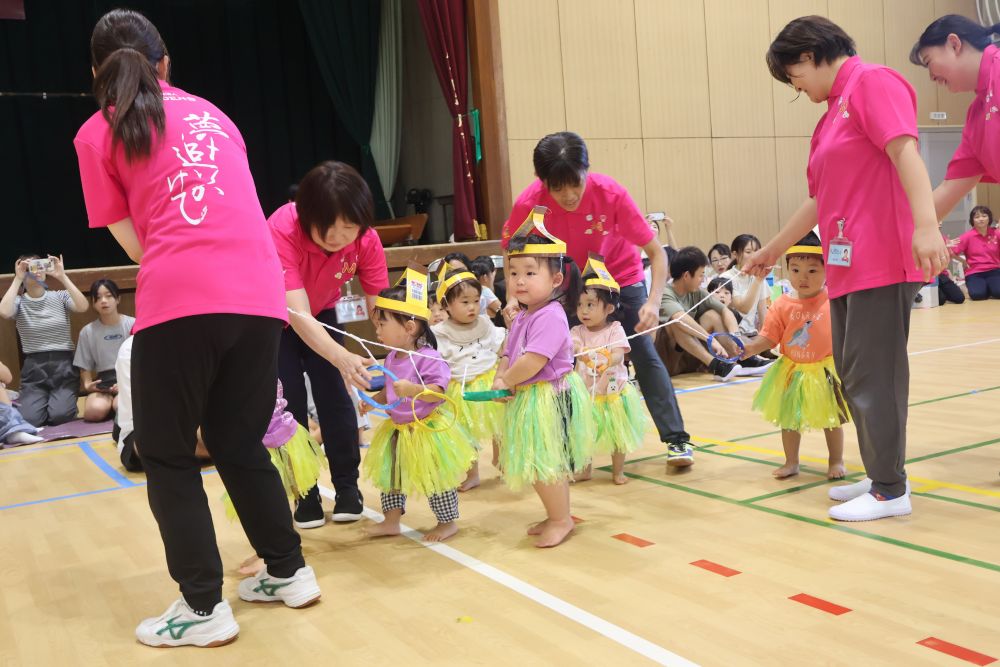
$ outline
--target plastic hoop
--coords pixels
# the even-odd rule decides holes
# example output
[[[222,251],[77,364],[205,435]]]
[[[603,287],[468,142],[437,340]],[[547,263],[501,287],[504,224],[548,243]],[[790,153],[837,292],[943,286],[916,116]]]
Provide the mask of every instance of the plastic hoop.
[[[429,389],[425,387],[416,395],[412,398],[411,408],[414,419],[414,423],[420,427],[432,432],[443,432],[453,427],[457,421],[458,415],[457,406],[454,400],[450,397],[442,393]],[[436,398],[442,399],[443,401],[451,404],[452,412],[451,419],[443,426],[439,428],[433,428],[427,425],[423,420],[431,416],[433,412],[426,417],[422,419],[417,416],[416,409],[416,405],[417,399],[424,395],[427,395]],[[436,406],[435,409],[440,406]]]
[[[707,339],[706,344],[711,355],[715,358],[725,362],[735,362],[741,359],[746,348],[744,343],[736,334],[728,333],[711,333]],[[713,351],[712,342],[719,338],[726,338],[732,341],[738,347],[738,353],[734,356],[719,355]]]
[[[360,399],[377,410],[380,410],[388,416],[389,411],[397,407],[403,402],[403,398],[397,398],[397,400],[389,404],[382,404],[376,401],[370,395],[358,389],[357,393]],[[383,375],[395,382],[400,379],[390,370],[382,365],[373,365],[366,370],[371,371],[381,371]]]
[[[514,395],[510,390],[503,389],[501,390],[471,391],[463,392],[463,400],[475,402],[485,402]]]
[[[604,371],[610,366],[612,358],[612,351],[608,348],[597,348],[589,350],[585,350],[586,354],[580,357],[584,364],[594,376],[598,375]],[[595,354],[604,357],[604,363],[599,365],[595,358]]]

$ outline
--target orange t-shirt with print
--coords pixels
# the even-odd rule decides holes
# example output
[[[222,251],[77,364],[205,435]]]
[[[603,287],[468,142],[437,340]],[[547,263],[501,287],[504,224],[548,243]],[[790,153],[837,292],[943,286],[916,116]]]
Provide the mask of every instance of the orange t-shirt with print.
[[[828,295],[825,289],[810,299],[793,298],[788,295],[781,296],[768,310],[760,335],[770,340],[780,343],[781,353],[796,363],[816,363],[832,355],[832,330],[830,320],[830,308]]]

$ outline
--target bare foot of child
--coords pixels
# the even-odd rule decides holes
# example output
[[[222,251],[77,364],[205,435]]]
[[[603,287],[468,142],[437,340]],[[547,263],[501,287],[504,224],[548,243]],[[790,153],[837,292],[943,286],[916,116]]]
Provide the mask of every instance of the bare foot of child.
[[[579,482],[588,481],[592,478],[592,465],[588,464],[584,470],[580,472],[575,474],[574,479],[575,482]]]
[[[799,463],[787,463],[776,470],[771,474],[777,479],[784,479],[799,474]]]
[[[499,446],[499,441],[494,440],[492,444],[492,465],[499,470],[499,455],[500,451]]]
[[[614,453],[612,456],[613,480],[614,484],[619,485],[623,485],[627,483],[628,479],[625,475],[624,471],[625,453]]]
[[[549,520],[547,519],[534,524],[527,529],[527,534],[534,536],[542,534]]]
[[[545,526],[542,532],[536,541],[535,546],[539,548],[548,548],[558,546],[573,532],[575,525],[571,517],[566,517],[565,519],[555,520],[550,519],[545,522]]]
[[[238,568],[238,572],[243,575],[250,576],[255,576],[265,568],[265,564],[264,561],[254,554],[243,561]]]
[[[480,480],[479,465],[477,460],[468,471],[466,479],[458,488],[458,492],[463,492],[468,491],[480,485]]]
[[[628,483],[628,479],[625,475],[624,471],[618,471],[613,473],[613,480],[614,484],[619,485],[623,485]]]
[[[843,479],[846,475],[846,468],[843,462],[839,461],[840,462],[829,462],[828,467],[827,478],[832,480],[835,479]]]
[[[386,512],[383,521],[372,526],[366,529],[366,532],[369,537],[398,536],[401,532],[401,520],[402,512],[399,510],[391,510]]]
[[[457,524],[453,522],[443,524],[439,523],[435,528],[425,534],[423,539],[427,542],[441,542],[456,534],[458,530]]]

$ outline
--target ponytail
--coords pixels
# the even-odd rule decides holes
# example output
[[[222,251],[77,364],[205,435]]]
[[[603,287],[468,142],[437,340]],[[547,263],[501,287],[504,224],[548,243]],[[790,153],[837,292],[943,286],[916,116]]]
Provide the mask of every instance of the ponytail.
[[[578,266],[570,255],[566,255],[560,258],[554,258],[549,260],[560,264],[560,271],[564,277],[562,285],[557,289],[560,293],[556,300],[560,301],[569,319],[575,317],[583,285],[581,273]]]
[[[150,155],[152,147],[154,129],[161,137],[165,130],[165,116],[161,89],[159,85],[156,66],[167,54],[165,45],[155,26],[141,14],[130,10],[116,9],[104,15],[95,26],[91,40],[92,63],[95,70],[93,92],[103,116],[112,129],[112,145],[123,144],[127,162]]]
[[[1000,23],[985,27],[965,16],[953,14],[949,14],[936,19],[927,27],[913,47],[909,57],[910,62],[916,65],[925,66],[920,57],[920,51],[927,47],[944,45],[949,35],[954,34],[960,38],[963,43],[969,44],[978,51],[984,51],[993,41],[992,35],[1000,35]]]

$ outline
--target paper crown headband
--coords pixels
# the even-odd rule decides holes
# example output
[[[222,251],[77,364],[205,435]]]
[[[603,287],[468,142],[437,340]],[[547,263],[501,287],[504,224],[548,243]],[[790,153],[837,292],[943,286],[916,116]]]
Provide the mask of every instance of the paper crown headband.
[[[545,227],[544,218],[549,209],[543,206],[535,206],[524,221],[511,237],[526,237],[536,231],[552,243],[528,243],[520,250],[509,250],[509,256],[532,256],[553,257],[564,256],[567,252],[566,243],[552,235]]]
[[[611,275],[604,262],[604,257],[595,253],[589,253],[588,260],[581,277],[585,288],[591,287],[609,290],[611,292],[616,293],[620,293],[620,286]]]
[[[436,299],[438,303],[443,302],[446,294],[453,287],[460,282],[471,281],[478,284],[478,280],[474,274],[469,271],[461,271],[446,278],[449,267],[446,262],[442,262],[438,277]]]
[[[786,255],[819,255],[822,259],[823,251],[821,246],[815,246],[798,245],[790,247],[786,252]]]
[[[430,321],[430,310],[428,304],[428,275],[425,268],[415,263],[410,263],[393,287],[405,286],[404,300],[398,300],[380,296],[376,297],[374,306],[379,309],[391,311],[426,321]]]

